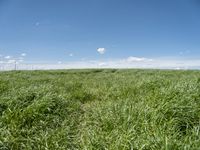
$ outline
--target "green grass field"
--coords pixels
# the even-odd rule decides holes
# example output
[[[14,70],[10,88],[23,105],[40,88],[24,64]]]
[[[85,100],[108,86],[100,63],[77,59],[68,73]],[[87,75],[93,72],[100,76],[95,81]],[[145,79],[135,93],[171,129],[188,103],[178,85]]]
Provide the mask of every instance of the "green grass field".
[[[22,71],[0,72],[0,150],[57,150],[61,149],[78,150],[174,150],[178,149],[183,150],[196,150],[200,149],[200,71],[132,70],[104,70],[65,70],[55,71]]]

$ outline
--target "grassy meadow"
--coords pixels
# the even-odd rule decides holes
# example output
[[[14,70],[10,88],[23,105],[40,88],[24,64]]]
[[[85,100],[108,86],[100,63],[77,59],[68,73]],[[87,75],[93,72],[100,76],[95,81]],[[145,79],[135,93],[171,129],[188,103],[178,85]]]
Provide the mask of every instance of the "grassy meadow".
[[[196,150],[200,149],[200,71],[181,71],[159,70],[136,70],[94,69],[92,70],[70,70],[48,71],[12,71],[0,73],[0,150],[101,150]]]

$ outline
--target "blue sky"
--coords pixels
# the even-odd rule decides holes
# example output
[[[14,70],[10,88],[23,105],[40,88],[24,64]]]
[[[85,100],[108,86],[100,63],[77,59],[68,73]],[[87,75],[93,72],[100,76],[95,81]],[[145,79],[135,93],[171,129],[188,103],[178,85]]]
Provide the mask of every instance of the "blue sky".
[[[157,59],[166,58],[195,60],[200,58],[200,2],[197,0],[0,0],[0,55],[5,56],[20,57],[21,53],[26,53],[25,62],[64,62],[90,60],[121,60],[132,57],[137,58]],[[101,54],[97,51],[97,48],[105,48],[105,53]]]

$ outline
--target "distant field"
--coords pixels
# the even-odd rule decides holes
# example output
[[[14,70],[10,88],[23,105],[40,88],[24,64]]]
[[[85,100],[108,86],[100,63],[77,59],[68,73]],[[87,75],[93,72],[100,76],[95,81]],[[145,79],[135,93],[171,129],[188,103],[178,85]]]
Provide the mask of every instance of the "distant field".
[[[200,149],[200,71],[132,70],[111,70],[88,70],[32,71],[22,71],[0,72],[0,150],[28,150],[35,149],[48,150],[67,149],[72,150],[76,149],[85,150],[177,150],[195,150]]]

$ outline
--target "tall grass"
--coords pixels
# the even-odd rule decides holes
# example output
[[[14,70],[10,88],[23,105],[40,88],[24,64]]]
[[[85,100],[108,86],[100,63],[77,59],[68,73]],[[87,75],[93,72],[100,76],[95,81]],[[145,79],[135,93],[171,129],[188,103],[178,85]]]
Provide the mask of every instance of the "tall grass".
[[[106,149],[111,150],[174,150],[178,149],[182,150],[199,149],[200,145],[200,71],[138,70],[124,70],[106,69],[104,70],[87,70],[33,71],[18,71],[4,72],[0,73],[0,150],[22,150],[40,149],[44,150],[48,149],[52,150],[59,149],[102,150]]]

